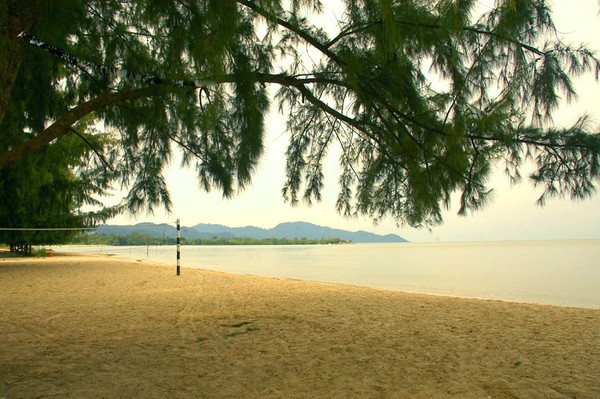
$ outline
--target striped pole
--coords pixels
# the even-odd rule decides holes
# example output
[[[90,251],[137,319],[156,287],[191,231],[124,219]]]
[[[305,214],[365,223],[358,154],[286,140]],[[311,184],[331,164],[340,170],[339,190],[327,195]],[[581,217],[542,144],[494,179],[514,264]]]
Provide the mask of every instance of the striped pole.
[[[178,277],[180,274],[180,235],[181,237],[180,231],[181,233],[180,224],[180,219],[176,219],[177,227],[177,256],[176,273]]]

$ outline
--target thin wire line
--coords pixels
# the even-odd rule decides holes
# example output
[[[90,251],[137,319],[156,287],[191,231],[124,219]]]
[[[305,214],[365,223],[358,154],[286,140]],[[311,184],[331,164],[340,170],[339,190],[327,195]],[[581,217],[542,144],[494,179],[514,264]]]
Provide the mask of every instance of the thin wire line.
[[[6,228],[0,227],[0,231],[64,231],[83,230],[96,230],[96,228]]]

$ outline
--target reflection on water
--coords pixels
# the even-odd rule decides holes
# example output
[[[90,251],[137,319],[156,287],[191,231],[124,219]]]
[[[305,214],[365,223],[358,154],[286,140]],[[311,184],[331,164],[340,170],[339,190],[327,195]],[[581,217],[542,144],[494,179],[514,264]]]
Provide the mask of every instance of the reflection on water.
[[[339,283],[434,294],[507,300],[570,306],[600,308],[600,240],[550,241],[463,243],[420,243],[287,246],[182,246],[181,268],[201,268],[234,273]],[[124,247],[99,247],[83,246],[56,248],[65,251],[112,253],[137,259],[145,259],[175,265],[176,246]]]

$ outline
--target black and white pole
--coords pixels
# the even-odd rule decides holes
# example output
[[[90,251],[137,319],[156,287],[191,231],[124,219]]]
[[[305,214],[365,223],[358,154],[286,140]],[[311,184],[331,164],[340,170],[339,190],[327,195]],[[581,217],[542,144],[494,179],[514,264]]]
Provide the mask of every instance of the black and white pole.
[[[181,236],[180,219],[176,219],[177,229],[177,254],[176,273],[178,277],[180,274],[180,238]]]

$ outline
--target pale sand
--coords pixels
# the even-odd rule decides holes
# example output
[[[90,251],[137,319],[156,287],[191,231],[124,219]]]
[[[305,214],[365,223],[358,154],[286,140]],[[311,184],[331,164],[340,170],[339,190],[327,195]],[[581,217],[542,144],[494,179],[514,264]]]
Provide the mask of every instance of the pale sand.
[[[0,398],[453,398],[600,398],[600,310],[567,308],[419,295],[337,285],[233,275],[201,270],[183,269],[180,277],[175,276],[175,268],[100,256],[59,256],[43,259],[0,258]]]

